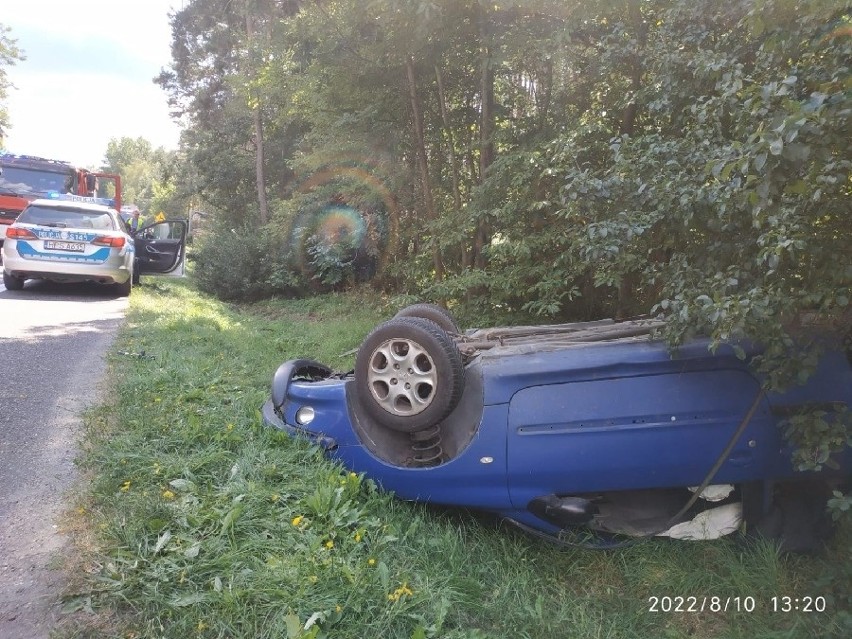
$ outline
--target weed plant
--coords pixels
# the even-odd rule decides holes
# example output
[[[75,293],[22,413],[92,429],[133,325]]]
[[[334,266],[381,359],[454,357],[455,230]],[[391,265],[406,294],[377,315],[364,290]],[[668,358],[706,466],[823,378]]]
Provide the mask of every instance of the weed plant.
[[[74,590],[68,596],[60,637],[211,639],[411,639],[711,637],[742,638],[850,636],[844,596],[815,584],[817,576],[848,560],[849,534],[845,529],[824,558],[783,558],[771,544],[727,540],[700,543],[652,540],[612,552],[557,547],[474,513],[435,509],[394,499],[365,477],[349,473],[325,459],[319,449],[265,426],[260,413],[275,368],[287,358],[312,357],[343,371],[352,366],[353,352],[371,327],[394,313],[381,298],[364,293],[229,306],[199,294],[186,282],[145,285],[134,290],[127,321],[109,357],[111,390],[102,406],[88,415],[85,448],[80,460],[87,480],[74,511],[81,539]],[[650,597],[740,598],[725,611],[650,612]],[[772,612],[772,597],[826,595],[829,607],[824,613]]]

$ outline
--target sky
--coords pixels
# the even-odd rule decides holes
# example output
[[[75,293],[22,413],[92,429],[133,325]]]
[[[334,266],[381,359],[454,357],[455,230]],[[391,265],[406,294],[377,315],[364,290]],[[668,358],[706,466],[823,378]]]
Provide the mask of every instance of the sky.
[[[67,161],[82,167],[97,168],[101,165],[110,138],[143,137],[155,147],[177,149],[180,131],[178,124],[170,117],[166,94],[152,79],[171,63],[169,13],[182,7],[185,0],[3,0],[0,22],[11,29],[7,36],[15,40],[27,59],[5,69],[12,85],[6,103],[11,123],[3,145],[6,152]]]

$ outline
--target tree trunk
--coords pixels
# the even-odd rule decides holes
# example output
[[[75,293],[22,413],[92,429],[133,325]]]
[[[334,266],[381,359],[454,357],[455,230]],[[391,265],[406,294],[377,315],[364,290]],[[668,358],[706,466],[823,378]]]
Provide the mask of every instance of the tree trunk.
[[[428,170],[428,163],[425,144],[425,137],[419,100],[417,94],[413,59],[409,57],[406,63],[406,68],[408,80],[414,130],[416,142],[416,154],[421,180],[421,186],[427,218],[431,222],[435,221],[436,215]],[[444,277],[444,267],[438,243],[433,230],[430,235],[430,239],[436,280],[441,281]]]
[[[547,59],[545,65],[542,76],[539,80],[540,89],[537,93],[536,98],[537,98],[539,130],[543,131],[546,125],[549,114],[549,111],[552,98],[553,84],[553,63],[552,59]]]
[[[479,174],[480,182],[485,182],[487,171],[494,160],[494,150],[493,137],[495,129],[494,98],[494,78],[490,30],[487,23],[487,8],[480,15],[480,23],[479,27],[482,50],[482,66],[480,84],[481,109],[480,120],[480,143]],[[487,221],[483,219],[478,222],[474,242],[474,266],[481,268],[485,266],[483,250],[488,240],[489,231]]]
[[[269,221],[269,213],[265,182],[265,175],[264,171],[265,157],[263,135],[263,124],[260,104],[255,109],[254,116],[256,151],[256,179],[258,198],[260,223],[265,226]],[[258,96],[258,103],[260,99]]]
[[[249,92],[254,126],[254,134],[256,177],[256,183],[259,211],[259,217],[261,225],[266,225],[269,221],[269,213],[264,170],[265,162],[263,129],[262,106],[261,97],[256,87],[252,87]],[[253,25],[253,19],[247,6],[246,11],[246,30],[249,47],[251,49],[255,37]]]
[[[628,15],[629,23],[636,37],[636,50],[631,57],[629,66],[630,80],[630,100],[624,110],[620,127],[620,134],[632,136],[635,132],[638,109],[638,94],[642,87],[642,80],[644,68],[643,59],[644,49],[647,42],[648,29],[642,18],[640,0],[627,0]],[[638,273],[625,271],[622,275],[618,288],[618,301],[615,316],[619,319],[629,316],[633,310],[639,278]]]
[[[631,99],[624,109],[619,132],[623,135],[633,135],[638,108],[637,96],[642,87],[643,63],[642,58],[647,40],[648,28],[643,21],[639,4],[640,0],[628,0],[628,15],[630,24],[636,36],[637,48],[631,58],[629,66]]]
[[[462,205],[460,186],[460,173],[458,159],[455,152],[455,143],[454,136],[447,110],[442,74],[440,68],[436,66],[435,68],[441,113],[444,130],[447,140],[448,150],[451,166],[453,199],[454,205],[454,210],[457,218],[461,213]],[[461,261],[463,266],[467,264],[469,260],[467,243],[463,240],[460,248],[461,252]]]

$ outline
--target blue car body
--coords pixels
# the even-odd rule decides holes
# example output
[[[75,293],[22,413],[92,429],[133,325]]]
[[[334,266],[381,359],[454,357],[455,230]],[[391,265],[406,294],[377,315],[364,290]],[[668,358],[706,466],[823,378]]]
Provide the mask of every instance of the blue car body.
[[[512,329],[470,332],[457,340],[466,357],[462,400],[434,431],[419,437],[382,428],[361,407],[354,374],[336,374],[310,359],[284,362],[274,376],[271,398],[263,408],[265,422],[289,433],[310,438],[351,471],[362,473],[403,499],[480,509],[551,536],[574,524],[607,529],[596,516],[602,496],[661,493],[709,483],[737,488],[748,487],[755,518],[771,510],[772,488],[779,482],[804,478],[848,479],[852,460],[849,449],[835,459],[836,467],[817,474],[797,472],[791,462],[791,448],[784,440],[780,422],[802,407],[842,413],[852,401],[852,368],[848,355],[839,348],[828,349],[808,383],[781,394],[764,393],[759,380],[745,360],[738,358],[733,346],[723,345],[711,353],[708,340],[693,340],[672,353],[663,342],[650,338],[655,322],[600,323],[547,326],[541,331]],[[658,532],[660,518],[644,532]]]

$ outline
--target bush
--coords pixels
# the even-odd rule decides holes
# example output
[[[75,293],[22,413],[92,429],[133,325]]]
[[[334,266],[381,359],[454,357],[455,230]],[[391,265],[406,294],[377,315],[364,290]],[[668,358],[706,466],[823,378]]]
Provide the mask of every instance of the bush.
[[[305,282],[298,269],[293,266],[285,249],[281,246],[276,234],[265,228],[257,229],[246,226],[239,229],[235,229],[220,225],[207,234],[195,254],[197,283],[200,289],[225,301],[249,301],[277,295],[298,296],[305,290]]]

